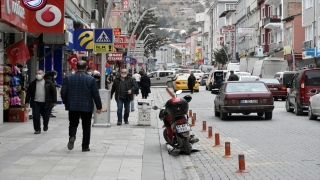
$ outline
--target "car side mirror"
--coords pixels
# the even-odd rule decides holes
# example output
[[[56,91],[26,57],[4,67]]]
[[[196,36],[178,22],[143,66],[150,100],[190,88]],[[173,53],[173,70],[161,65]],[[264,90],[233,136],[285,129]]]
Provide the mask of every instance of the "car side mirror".
[[[219,90],[217,89],[212,89],[211,94],[219,94]]]
[[[160,109],[156,106],[153,106],[152,109],[155,110]]]

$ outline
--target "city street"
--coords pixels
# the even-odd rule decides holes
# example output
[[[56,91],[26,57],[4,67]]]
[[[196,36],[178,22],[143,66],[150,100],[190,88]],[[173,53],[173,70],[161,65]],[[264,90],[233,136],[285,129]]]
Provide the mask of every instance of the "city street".
[[[197,121],[193,131],[200,140],[199,145],[194,147],[202,150],[193,154],[189,157],[184,155],[178,157],[170,156],[171,161],[174,174],[177,179],[195,179],[189,177],[196,177],[200,179],[266,179],[277,179],[281,180],[288,179],[297,179],[295,180],[310,179],[315,180],[320,178],[320,138],[320,120],[314,121],[308,120],[307,113],[302,116],[295,116],[295,114],[286,112],[284,101],[275,101],[275,107],[272,120],[266,120],[262,117],[258,117],[254,114],[249,116],[235,115],[224,121],[219,118],[214,116],[213,101],[215,96],[208,91],[204,90],[204,86],[200,86],[200,92],[192,95],[193,99],[188,106],[197,114]],[[211,147],[215,144],[214,138],[208,139],[208,132],[202,132],[202,120],[206,120],[207,126],[212,126],[213,135],[218,132],[220,136],[220,144],[223,145],[228,140],[231,144],[231,154],[234,157],[226,159],[222,157],[225,152],[224,147]],[[238,156],[241,152],[245,155],[246,169],[250,172],[241,174],[235,173],[238,168]],[[183,164],[184,169],[175,168],[177,163]],[[161,94],[164,100],[170,98],[163,92]],[[182,97],[191,93],[186,91],[178,96]]]
[[[180,154],[169,155],[162,135],[163,129],[163,123],[158,118],[158,111],[151,110],[151,126],[137,126],[138,111],[130,112],[129,125],[116,126],[116,102],[111,100],[111,128],[92,128],[90,152],[81,152],[81,142],[82,134],[81,125],[79,125],[75,148],[71,151],[67,150],[68,126],[67,113],[62,105],[57,106],[55,114],[58,118],[51,118],[48,132],[43,132],[39,135],[33,135],[32,119],[25,123],[5,123],[0,126],[0,179],[33,179],[55,179],[99,179],[122,180],[126,179],[145,180],[153,179],[157,180],[214,179],[259,179],[318,180],[320,176],[320,158],[319,154],[320,144],[320,121],[309,121],[306,114],[298,117],[291,113],[286,113],[283,100],[275,102],[276,107],[272,120],[265,120],[255,115],[247,116],[232,116],[232,119],[223,121],[213,115],[213,100],[215,96],[201,86],[199,93],[192,94],[193,99],[190,103],[190,107],[197,115],[197,121],[192,132],[201,140],[192,147],[197,150],[190,155]],[[221,146],[228,140],[231,144],[231,152],[232,158],[223,159],[224,147],[213,147],[215,138],[207,138],[209,132],[202,132],[202,120],[206,120],[208,126],[212,126],[213,134],[219,133]],[[150,98],[154,99],[155,105],[160,106],[170,98],[165,88],[152,88]],[[238,169],[238,157],[239,153],[244,153],[247,173],[235,173]],[[183,92],[180,97],[190,94],[190,92]],[[136,99],[142,99],[140,94]]]

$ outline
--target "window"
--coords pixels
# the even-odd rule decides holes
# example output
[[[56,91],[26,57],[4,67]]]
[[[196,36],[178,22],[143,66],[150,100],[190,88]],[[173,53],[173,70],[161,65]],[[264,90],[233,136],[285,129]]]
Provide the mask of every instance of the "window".
[[[318,19],[318,35],[320,38],[320,16]],[[320,0],[319,0],[319,4],[320,2]]]
[[[280,4],[279,7],[279,16],[282,16],[282,4]]]
[[[269,34],[269,44],[271,44],[275,42],[274,34],[272,30],[271,32],[267,33]]]
[[[307,9],[313,7],[313,0],[305,0],[305,9]]]
[[[305,41],[308,41],[313,39],[313,28],[311,24],[309,27],[308,25],[305,29]]]
[[[274,7],[270,6],[268,8],[268,15],[269,17],[273,15],[273,8]]]
[[[226,4],[226,10],[230,10],[238,8],[237,7],[237,5],[235,4]]]
[[[265,44],[265,34],[262,34],[261,36],[261,40],[262,44]]]
[[[265,18],[265,8],[262,8],[261,13],[262,13],[261,16],[263,18]]]

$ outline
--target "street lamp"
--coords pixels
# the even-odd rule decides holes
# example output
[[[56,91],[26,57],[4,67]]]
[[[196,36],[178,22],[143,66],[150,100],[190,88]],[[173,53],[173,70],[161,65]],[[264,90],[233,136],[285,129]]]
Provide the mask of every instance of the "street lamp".
[[[147,28],[149,27],[147,25],[139,36],[137,40],[136,39],[135,47],[133,53],[132,57],[133,56],[134,57],[136,49],[136,46],[140,39],[142,34],[146,29]],[[151,35],[155,33],[149,33],[146,37],[143,42],[145,42],[145,41],[150,34],[151,34]],[[151,27],[156,25],[149,25]]]
[[[131,34],[130,39],[128,44],[127,53],[130,53],[130,48],[133,37],[137,28],[141,21],[148,11],[152,11],[158,8],[156,7],[155,7],[145,10],[141,16],[136,24],[136,25],[133,30]],[[129,70],[129,68],[130,64],[128,62],[127,65],[126,69]]]
[[[152,24],[154,25],[150,25],[146,26],[140,34],[137,40],[138,42],[142,36],[142,35],[147,28],[154,27],[156,25]]]

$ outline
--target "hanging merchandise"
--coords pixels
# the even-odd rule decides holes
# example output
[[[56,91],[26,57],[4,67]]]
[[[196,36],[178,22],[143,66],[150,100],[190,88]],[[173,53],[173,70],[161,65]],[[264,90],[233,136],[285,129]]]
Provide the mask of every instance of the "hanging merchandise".
[[[26,94],[22,90],[22,86],[20,76],[21,78],[21,73],[22,73],[18,67],[13,64],[10,61],[5,54],[5,62],[3,70],[4,74],[3,99],[3,107],[4,111],[8,111],[8,116],[5,116],[4,122],[25,122],[28,120],[28,116],[27,110],[24,109],[24,103],[25,102],[21,101],[20,95],[22,94]]]

